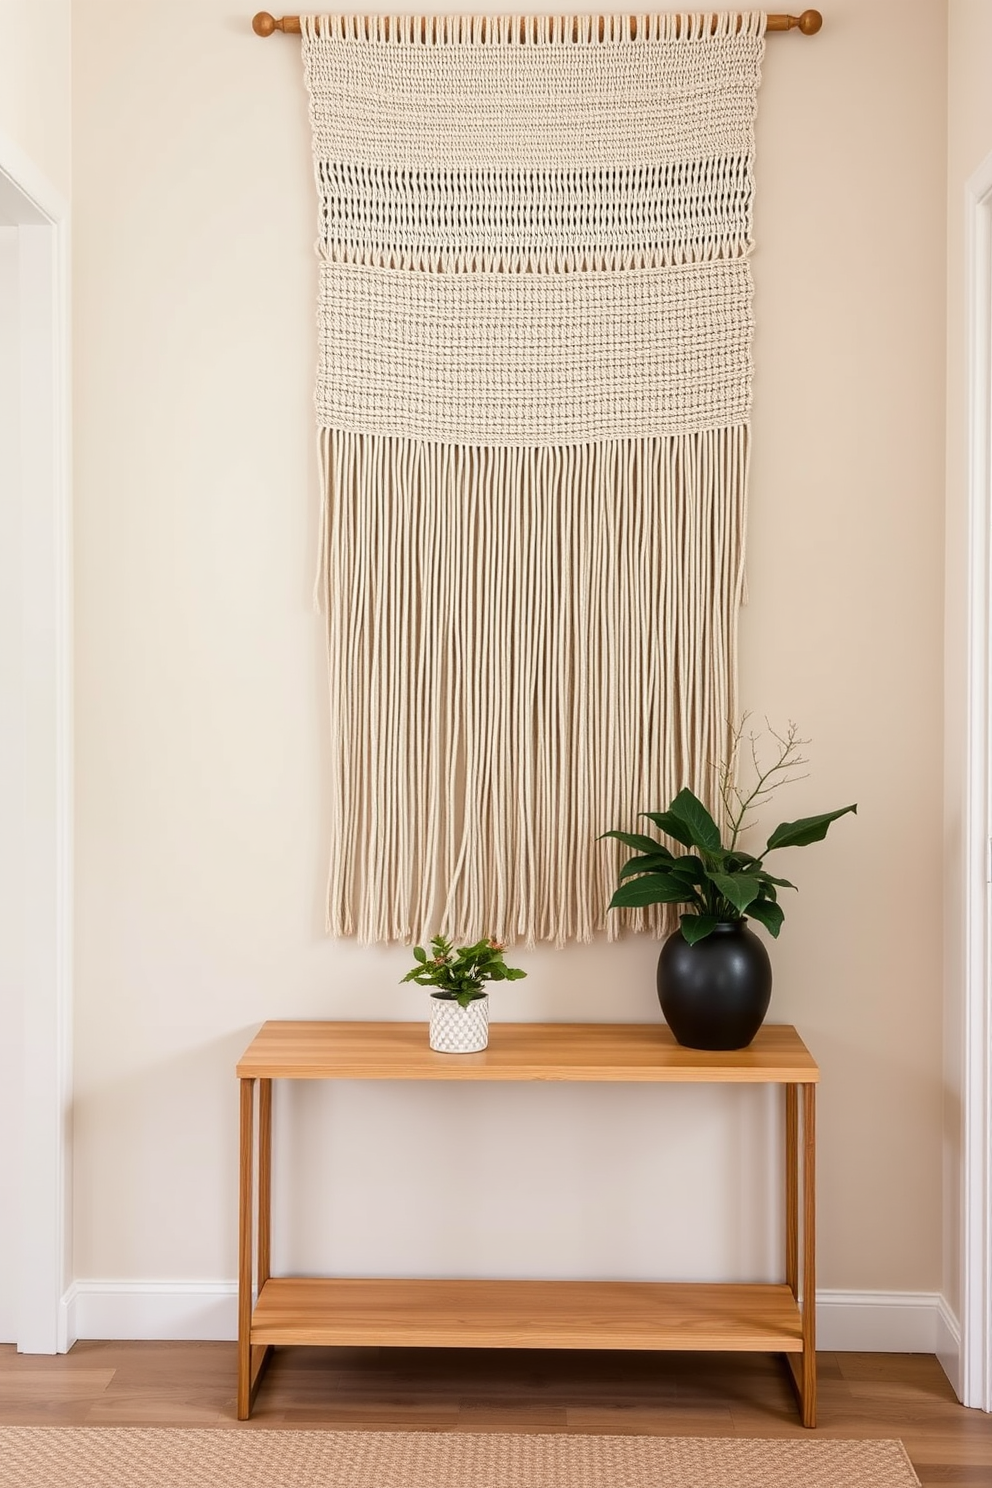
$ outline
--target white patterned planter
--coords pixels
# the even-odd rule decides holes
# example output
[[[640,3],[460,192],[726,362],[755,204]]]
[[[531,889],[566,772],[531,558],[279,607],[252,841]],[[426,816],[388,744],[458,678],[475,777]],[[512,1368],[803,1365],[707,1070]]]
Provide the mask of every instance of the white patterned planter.
[[[484,994],[463,1008],[455,1001],[431,997],[430,1038],[430,1048],[438,1052],[459,1053],[477,1052],[486,1049],[488,1042],[488,995]]]

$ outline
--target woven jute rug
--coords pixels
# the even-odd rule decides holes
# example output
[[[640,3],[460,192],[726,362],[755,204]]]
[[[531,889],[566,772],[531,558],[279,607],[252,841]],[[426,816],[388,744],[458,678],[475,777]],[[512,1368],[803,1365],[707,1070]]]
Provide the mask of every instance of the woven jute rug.
[[[403,1432],[336,1432],[257,1429],[197,1429],[79,1428],[0,1428],[0,1484],[5,1488],[920,1488],[900,1441],[851,1441]]]

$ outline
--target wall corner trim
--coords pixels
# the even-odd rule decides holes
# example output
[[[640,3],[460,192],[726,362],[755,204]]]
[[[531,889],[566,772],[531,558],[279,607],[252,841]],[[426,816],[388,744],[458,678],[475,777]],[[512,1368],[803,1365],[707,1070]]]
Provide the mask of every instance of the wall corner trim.
[[[62,1301],[71,1273],[71,1137],[73,958],[73,669],[69,216],[67,204],[11,139],[0,132],[0,196],[5,218],[18,232],[18,313],[14,330],[19,390],[19,477],[14,497],[20,510],[22,587],[20,657],[13,676],[27,744],[23,782],[24,814],[32,829],[17,828],[9,848],[24,884],[23,973],[15,993],[23,1005],[20,1179],[15,1219],[19,1232],[17,1348],[26,1353],[59,1353],[65,1320]]]
[[[64,1294],[59,1304],[57,1353],[67,1353],[78,1339],[78,1333],[76,1327],[76,1308],[77,1286],[74,1281]]]
[[[936,1355],[959,1400],[962,1396],[962,1340],[960,1323],[944,1297],[940,1296],[938,1300]]]
[[[967,349],[968,659],[964,833],[964,988],[962,1065],[963,1161],[961,1176],[962,1284],[960,1323],[960,1396],[964,1405],[992,1411],[992,1075],[992,966],[992,935],[988,859],[992,828],[992,737],[990,733],[988,665],[992,638],[992,558],[988,512],[992,491],[992,333],[992,154],[965,184],[967,266],[965,328]]]

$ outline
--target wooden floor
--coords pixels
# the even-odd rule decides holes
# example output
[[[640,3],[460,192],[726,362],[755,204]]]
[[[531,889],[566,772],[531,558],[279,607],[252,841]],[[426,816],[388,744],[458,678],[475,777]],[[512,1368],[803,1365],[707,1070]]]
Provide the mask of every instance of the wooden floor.
[[[393,1349],[277,1348],[250,1423],[235,1422],[235,1349],[232,1343],[79,1342],[66,1357],[18,1356],[12,1346],[0,1346],[0,1425],[129,1425],[264,1428],[398,1429],[810,1437],[799,1424],[784,1361],[772,1355],[682,1354]],[[940,1366],[931,1355],[819,1354],[820,1437],[895,1437],[903,1440],[924,1487],[992,1488],[992,1416],[960,1407]]]

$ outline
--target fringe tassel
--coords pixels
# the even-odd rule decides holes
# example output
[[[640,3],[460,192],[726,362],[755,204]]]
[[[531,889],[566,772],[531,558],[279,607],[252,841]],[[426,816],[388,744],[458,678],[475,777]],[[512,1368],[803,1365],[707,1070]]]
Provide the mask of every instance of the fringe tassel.
[[[489,932],[505,943],[587,941],[599,930],[614,938],[624,925],[664,933],[674,916],[661,911],[606,912],[624,850],[597,838],[611,827],[641,830],[640,811],[663,808],[684,783],[712,801],[715,763],[725,757],[736,700],[737,613],[741,599],[748,450],[744,425],[673,437],[534,448],[468,446],[321,430],[320,453],[325,498],[319,595],[326,612],[331,705],[333,844],[328,890],[328,930],[366,942],[422,940],[439,930],[461,941]]]

